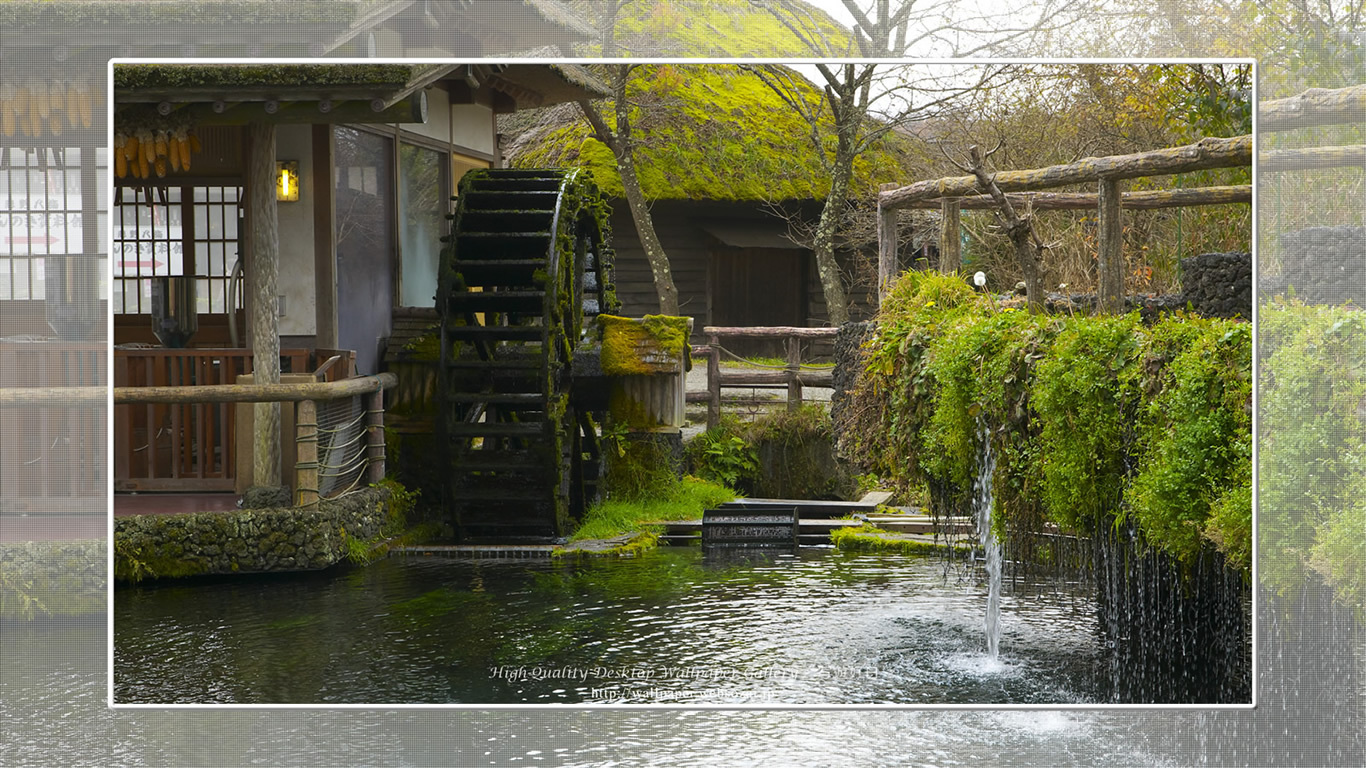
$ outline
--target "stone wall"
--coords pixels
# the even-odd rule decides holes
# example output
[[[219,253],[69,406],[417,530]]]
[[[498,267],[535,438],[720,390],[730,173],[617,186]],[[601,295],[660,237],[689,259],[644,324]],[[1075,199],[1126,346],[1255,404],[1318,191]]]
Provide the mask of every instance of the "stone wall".
[[[34,620],[56,618],[69,618],[104,613],[107,607],[106,542],[102,539],[65,541],[34,541],[0,544],[0,619]]]
[[[347,556],[347,538],[365,540],[377,537],[387,515],[388,490],[368,488],[338,499],[324,500],[316,510],[299,508],[272,508],[174,515],[142,515],[115,519],[114,540],[114,573],[116,580],[135,581],[145,578],[178,578],[197,575],[318,570],[333,565]]]
[[[1208,317],[1252,319],[1252,264],[1251,253],[1208,253],[1181,260],[1183,289],[1182,304],[1187,305],[1196,313]]]
[[[1280,238],[1282,249],[1279,275],[1262,278],[1263,295],[1285,294],[1292,290],[1296,297],[1310,304],[1340,304],[1350,300],[1358,306],[1366,304],[1366,235],[1366,227],[1351,226],[1307,228],[1282,234]]]
[[[872,321],[846,323],[840,327],[835,338],[834,349],[833,390],[830,411],[835,436],[843,435],[850,425],[850,394],[863,368],[861,345],[876,332],[876,324]]]

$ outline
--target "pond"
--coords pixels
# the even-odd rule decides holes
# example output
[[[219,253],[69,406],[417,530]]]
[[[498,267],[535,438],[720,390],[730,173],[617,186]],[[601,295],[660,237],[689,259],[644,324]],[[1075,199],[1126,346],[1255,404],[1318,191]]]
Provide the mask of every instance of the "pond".
[[[978,569],[932,556],[845,553],[819,547],[784,553],[704,554],[699,548],[662,548],[638,558],[566,562],[519,560],[473,561],[398,556],[363,568],[291,576],[247,577],[118,588],[114,600],[114,699],[118,703],[341,703],[787,705],[884,704],[1026,704],[1083,703],[1105,700],[1101,637],[1090,587],[1050,575],[1006,583],[1001,599],[1000,656],[989,657],[983,624],[988,592]]]

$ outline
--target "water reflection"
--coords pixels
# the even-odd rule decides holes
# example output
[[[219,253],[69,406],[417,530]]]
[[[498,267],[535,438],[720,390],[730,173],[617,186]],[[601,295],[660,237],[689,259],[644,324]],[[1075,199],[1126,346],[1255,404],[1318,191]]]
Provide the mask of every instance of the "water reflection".
[[[1097,660],[1094,608],[1084,590],[1055,579],[1005,591],[1000,626],[1009,651],[993,662],[987,651],[981,623],[987,595],[975,578],[936,559],[898,555],[855,555],[824,550],[703,557],[697,549],[665,550],[638,559],[573,564],[395,559],[350,572],[299,577],[242,579],[118,590],[115,601],[115,699],[119,702],[583,703],[766,705],[890,703],[1065,703],[1094,701]]]

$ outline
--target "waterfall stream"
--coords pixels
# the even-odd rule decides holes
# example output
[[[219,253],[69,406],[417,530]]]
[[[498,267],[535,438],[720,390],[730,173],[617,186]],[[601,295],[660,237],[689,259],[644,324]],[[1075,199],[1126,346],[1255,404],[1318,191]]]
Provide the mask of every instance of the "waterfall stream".
[[[979,421],[978,437],[981,447],[979,455],[978,475],[974,484],[973,515],[982,550],[985,554],[985,564],[989,586],[985,625],[988,655],[994,660],[999,656],[1000,630],[999,621],[1001,594],[1002,551],[1000,543],[992,532],[993,493],[992,482],[996,460],[991,444],[989,430],[984,423]]]

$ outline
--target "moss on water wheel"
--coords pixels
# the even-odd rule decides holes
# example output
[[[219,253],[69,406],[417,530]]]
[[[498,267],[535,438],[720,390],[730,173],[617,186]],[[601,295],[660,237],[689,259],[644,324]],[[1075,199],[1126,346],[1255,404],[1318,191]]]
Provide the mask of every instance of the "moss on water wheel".
[[[583,344],[587,320],[616,306],[612,292],[607,205],[586,174],[560,171],[484,170],[469,173],[462,179],[452,231],[441,254],[437,303],[440,319],[440,419],[437,428],[449,475],[444,502],[461,540],[549,538],[562,537],[595,493],[598,461],[593,421],[570,397],[575,355]]]

